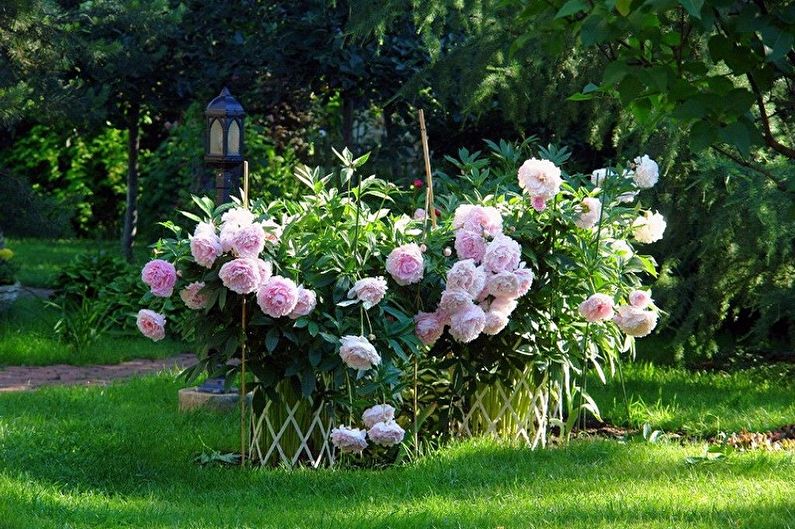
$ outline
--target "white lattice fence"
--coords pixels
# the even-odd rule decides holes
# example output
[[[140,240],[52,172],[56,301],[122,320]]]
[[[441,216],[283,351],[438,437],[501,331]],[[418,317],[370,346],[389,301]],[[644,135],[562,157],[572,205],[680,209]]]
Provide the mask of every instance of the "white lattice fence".
[[[468,437],[482,435],[486,435],[523,441],[534,448],[546,445],[550,410],[550,394],[547,386],[543,384],[535,386],[527,372],[519,374],[513,381],[505,383],[498,381],[492,384],[480,386],[466,406],[464,416],[460,428],[460,434]]]
[[[333,410],[330,405],[320,402],[316,407],[310,400],[302,399],[275,401],[269,400],[260,414],[251,413],[251,438],[248,457],[259,464],[275,466],[280,464],[292,467],[301,464],[306,464],[314,468],[333,465],[335,458],[335,450],[329,441],[330,433],[335,424]]]

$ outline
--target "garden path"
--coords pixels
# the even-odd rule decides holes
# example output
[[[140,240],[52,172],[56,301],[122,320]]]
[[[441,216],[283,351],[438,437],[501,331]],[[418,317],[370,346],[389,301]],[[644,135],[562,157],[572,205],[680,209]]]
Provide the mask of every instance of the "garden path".
[[[99,365],[75,366],[62,364],[45,366],[13,366],[0,370],[0,392],[19,391],[25,391],[48,385],[75,385],[88,386],[105,385],[115,380],[159,372],[165,369],[177,368],[184,369],[195,362],[195,355],[191,353],[184,353],[168,358],[155,360],[145,359],[132,360],[113,365]]]

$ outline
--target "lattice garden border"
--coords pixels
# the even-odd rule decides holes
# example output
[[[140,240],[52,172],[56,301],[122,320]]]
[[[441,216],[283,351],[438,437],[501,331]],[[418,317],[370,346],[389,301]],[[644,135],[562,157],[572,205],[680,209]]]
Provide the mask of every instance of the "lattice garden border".
[[[336,460],[336,452],[330,441],[330,432],[336,426],[332,405],[322,402],[316,407],[310,401],[298,399],[294,402],[268,400],[262,412],[258,415],[250,411],[250,438],[248,458],[257,464],[274,466],[279,464],[291,467],[305,463],[314,468],[333,465]],[[278,419],[284,413],[284,421]]]
[[[249,410],[249,439],[248,460],[257,464],[272,466],[282,465],[292,467],[303,464],[315,468],[335,465],[338,455],[330,440],[330,432],[337,424],[333,404],[321,402],[315,407],[311,400],[299,399],[290,402],[291,399],[268,400],[260,415]],[[534,386],[529,370],[519,374],[509,383],[500,381],[480,387],[466,405],[462,421],[453,429],[456,436],[463,437],[490,436],[522,442],[534,449],[546,446],[550,422],[557,413],[554,397],[545,383]]]

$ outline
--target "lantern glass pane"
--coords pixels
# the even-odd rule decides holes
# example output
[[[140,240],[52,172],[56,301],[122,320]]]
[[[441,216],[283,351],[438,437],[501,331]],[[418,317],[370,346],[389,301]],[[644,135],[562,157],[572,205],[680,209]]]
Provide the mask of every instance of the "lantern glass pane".
[[[240,128],[238,122],[235,120],[230,123],[227,140],[227,154],[232,155],[238,155],[240,152]]]
[[[210,131],[210,154],[215,155],[223,155],[223,128],[219,120],[214,120],[211,126]]]

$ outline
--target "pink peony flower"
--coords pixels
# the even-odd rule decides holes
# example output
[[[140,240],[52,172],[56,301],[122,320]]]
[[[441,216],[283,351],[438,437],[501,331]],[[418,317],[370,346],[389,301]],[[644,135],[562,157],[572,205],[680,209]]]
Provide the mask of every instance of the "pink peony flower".
[[[414,213],[413,215],[413,219],[421,221],[425,220],[426,216],[426,211],[422,208],[417,208]]]
[[[339,354],[342,360],[348,367],[360,370],[366,370],[381,363],[381,358],[372,344],[363,336],[352,336],[343,336],[340,340],[341,344]]]
[[[469,204],[462,204],[456,208],[453,218],[453,223],[452,225],[453,229],[458,230],[463,228],[466,221],[470,215],[472,211],[476,206]]]
[[[368,434],[371,441],[378,445],[386,447],[397,445],[403,440],[405,433],[404,429],[393,420],[385,422],[379,422],[375,424],[369,429]]]
[[[433,313],[421,312],[414,316],[415,328],[415,333],[422,343],[426,345],[433,345],[441,336],[444,330],[444,318],[439,311]]]
[[[199,265],[206,268],[211,268],[218,257],[223,254],[221,243],[219,237],[215,234],[214,230],[210,225],[202,223],[198,225],[193,235],[190,239],[190,248],[194,261]],[[208,230],[206,226],[210,226]]]
[[[463,219],[463,224],[460,229],[490,236],[495,236],[502,233],[502,216],[496,208],[489,206],[474,206],[465,211],[469,212]]]
[[[543,212],[546,208],[546,199],[540,196],[533,196],[531,199],[531,204],[534,210],[538,212]]]
[[[633,290],[629,295],[629,301],[632,306],[643,309],[649,306],[652,301],[651,295],[650,291]]]
[[[386,262],[386,270],[399,285],[403,286],[418,283],[423,277],[424,272],[423,267],[424,266],[422,254],[420,247],[414,243],[409,243],[393,249],[388,256]]]
[[[658,316],[656,312],[629,305],[622,305],[617,308],[617,312],[613,320],[622,331],[629,336],[638,337],[643,337],[651,333],[656,326]]]
[[[510,272],[515,270],[519,265],[521,258],[521,248],[519,244],[508,236],[502,235],[497,235],[488,245],[486,251],[483,257],[483,265],[486,271],[496,273],[506,271]]]
[[[194,233],[195,236],[202,235],[216,234],[215,227],[213,224],[206,222],[199,222],[196,226]]]
[[[142,309],[138,312],[136,324],[139,330],[143,335],[155,341],[162,340],[165,336],[165,328],[166,320],[164,315],[158,313],[148,309]]]
[[[574,223],[577,227],[584,229],[589,229],[593,227],[598,223],[601,213],[601,203],[598,198],[590,197],[585,197],[580,206],[581,211],[579,216]]]
[[[520,187],[528,194],[532,197],[539,197],[548,200],[555,196],[559,191],[562,183],[561,174],[561,170],[549,160],[539,160],[534,157],[525,161],[518,171],[518,178]]]
[[[463,343],[468,343],[476,339],[481,333],[485,326],[485,313],[479,306],[472,304],[451,315],[450,324],[450,335],[457,341]]]
[[[295,309],[299,299],[299,289],[291,279],[280,276],[273,276],[259,286],[256,297],[258,305],[265,314],[273,318],[277,318],[288,315]]]
[[[489,311],[485,313],[485,325],[483,331],[486,334],[491,335],[495,335],[502,331],[505,328],[509,321],[509,317],[502,312],[494,311]]]
[[[262,260],[263,259],[257,259],[257,267],[260,277],[260,285],[267,281],[272,275],[272,271],[273,267],[271,262]]]
[[[472,259],[476,263],[480,263],[486,251],[487,245],[487,241],[481,234],[462,229],[456,232],[456,234],[454,246],[459,259]]]
[[[244,208],[236,208],[227,211],[223,214],[220,232],[220,239],[223,252],[228,252],[232,250],[234,238],[238,231],[253,224],[256,216],[250,211]]]
[[[152,294],[159,297],[169,297],[173,293],[173,289],[176,283],[177,275],[174,265],[166,261],[159,259],[154,259],[146,264],[142,270],[141,277],[143,282],[149,286]]]
[[[331,430],[330,438],[333,445],[343,453],[354,453],[359,454],[367,447],[366,436],[366,431],[359,429],[344,426],[340,426]]]
[[[459,288],[468,292],[473,300],[482,290],[486,282],[486,274],[482,267],[478,267],[471,258],[456,262],[447,273],[446,289],[453,289]]]
[[[197,310],[205,308],[208,298],[206,294],[202,293],[202,289],[206,286],[204,282],[192,282],[180,291],[180,297],[187,307],[194,310]]]
[[[307,289],[302,286],[298,286],[298,296],[296,304],[292,311],[287,315],[291,319],[296,319],[303,316],[306,316],[314,310],[317,304],[317,299],[316,294],[314,291]]]
[[[516,308],[518,304],[516,300],[512,298],[497,297],[493,299],[489,306],[489,310],[492,312],[498,312],[508,317]]]
[[[519,286],[518,297],[524,296],[530,289],[532,285],[534,278],[532,270],[525,268],[523,262],[518,269],[514,272],[519,282]]]
[[[347,294],[348,299],[355,298],[362,302],[366,311],[376,305],[383,299],[388,289],[387,283],[384,277],[370,277],[357,280]]]
[[[378,404],[380,405],[375,405],[365,410],[362,416],[362,421],[368,429],[373,427],[377,422],[386,422],[394,420],[395,408],[388,404]]]
[[[257,258],[264,248],[265,244],[265,234],[261,225],[257,224],[250,224],[239,229],[234,232],[230,240],[231,250],[235,256],[245,258]]]
[[[261,280],[260,264],[257,259],[239,258],[224,264],[219,271],[218,275],[225,287],[239,294],[248,294],[256,291],[260,284]]]
[[[472,305],[473,305],[473,296],[468,292],[460,288],[447,288],[442,293],[439,305],[439,309],[445,316],[449,316]]]
[[[514,272],[505,272],[500,272],[496,274],[490,275],[486,283],[486,287],[490,296],[516,299],[520,294],[520,284],[519,279]]]
[[[614,314],[614,303],[611,297],[601,293],[597,293],[592,295],[586,300],[579,305],[579,312],[588,322],[597,322],[607,320],[612,318]]]

